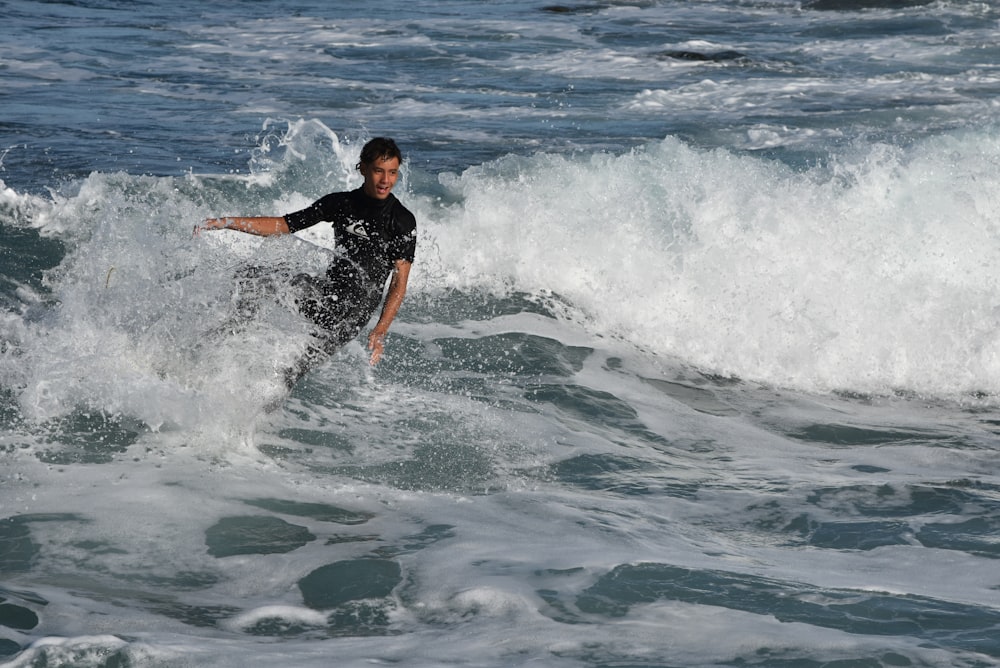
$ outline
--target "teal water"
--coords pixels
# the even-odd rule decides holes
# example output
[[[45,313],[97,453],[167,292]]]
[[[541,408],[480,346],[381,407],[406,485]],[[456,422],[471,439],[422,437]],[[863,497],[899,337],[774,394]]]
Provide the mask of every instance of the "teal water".
[[[822,2],[390,3],[377,9],[347,3],[143,4],[100,2],[11,2],[4,5],[0,181],[0,664],[14,666],[429,666],[758,667],[990,666],[1000,664],[997,466],[1000,357],[996,309],[1000,159],[997,126],[996,8],[973,2]],[[322,234],[262,241],[227,233],[192,238],[192,225],[209,215],[284,213],[357,182],[353,167],[364,138],[394,135],[408,156],[398,195],[418,216],[420,237],[411,288],[381,364],[370,369],[360,342],[353,342],[287,392],[281,373],[308,341],[305,327],[283,290],[259,295],[256,320],[232,328],[238,272],[248,263],[283,273],[322,270],[330,253]]]

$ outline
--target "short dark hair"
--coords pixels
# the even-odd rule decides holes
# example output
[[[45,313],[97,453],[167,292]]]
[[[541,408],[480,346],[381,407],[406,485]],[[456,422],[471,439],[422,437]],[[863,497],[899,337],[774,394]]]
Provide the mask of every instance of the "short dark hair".
[[[396,144],[393,139],[385,137],[376,137],[367,142],[363,147],[360,154],[360,164],[371,164],[378,160],[387,160],[395,158],[402,164],[403,158],[401,151]]]

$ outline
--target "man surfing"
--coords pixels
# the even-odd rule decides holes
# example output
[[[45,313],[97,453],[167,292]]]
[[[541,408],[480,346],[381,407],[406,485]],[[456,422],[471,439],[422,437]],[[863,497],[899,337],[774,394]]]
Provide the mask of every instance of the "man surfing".
[[[385,337],[405,297],[410,269],[414,260],[416,233],[416,217],[392,194],[404,156],[391,138],[379,137],[368,141],[362,149],[357,167],[365,181],[357,190],[327,194],[305,209],[277,217],[224,217],[207,219],[197,230],[231,229],[260,236],[269,236],[293,233],[320,223],[330,223],[334,231],[336,246],[343,252],[331,262],[324,276],[318,278],[307,274],[298,274],[291,282],[297,291],[297,302],[302,313],[319,326],[318,347],[311,347],[306,357],[287,380],[290,387],[320,358],[330,354],[357,336],[382,301],[381,314],[367,341],[372,365],[376,364],[384,354]],[[382,303],[383,290],[388,279],[389,288]]]

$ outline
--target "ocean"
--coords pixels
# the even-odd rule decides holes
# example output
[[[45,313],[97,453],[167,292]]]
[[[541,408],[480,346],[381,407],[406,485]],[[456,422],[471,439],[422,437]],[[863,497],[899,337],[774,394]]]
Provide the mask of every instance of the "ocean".
[[[112,0],[0,1],[0,665],[15,667],[342,666],[624,668],[851,668],[1000,666],[1000,5],[969,0],[523,0],[159,2]],[[191,234],[206,216],[288,214],[333,191],[357,188],[359,147],[372,136],[393,136],[406,156],[396,195],[418,218],[418,246],[407,298],[374,368],[359,336],[288,391],[281,376],[310,338],[281,279],[258,291],[239,279],[249,265],[279,277],[323,270],[335,249],[320,229],[266,240],[230,232]],[[238,318],[249,296],[255,317]]]

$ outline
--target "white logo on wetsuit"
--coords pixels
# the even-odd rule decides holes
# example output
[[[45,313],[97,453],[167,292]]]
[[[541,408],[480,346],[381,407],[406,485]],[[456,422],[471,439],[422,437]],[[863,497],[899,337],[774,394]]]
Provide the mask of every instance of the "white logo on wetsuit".
[[[352,221],[345,228],[347,232],[353,235],[365,238],[369,238],[369,236],[362,221]]]

